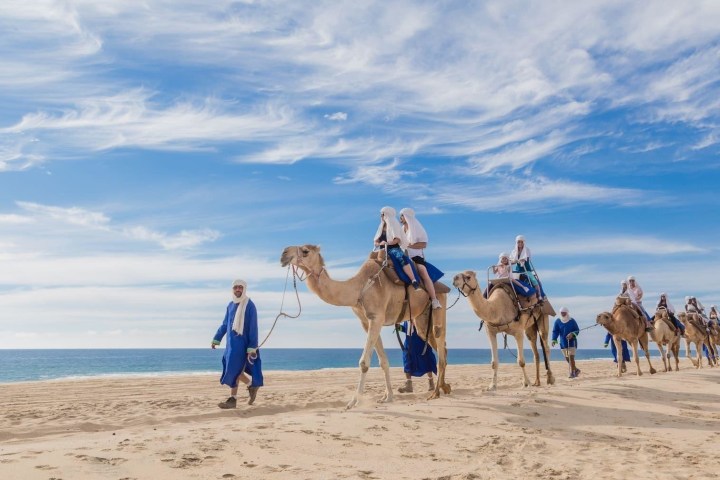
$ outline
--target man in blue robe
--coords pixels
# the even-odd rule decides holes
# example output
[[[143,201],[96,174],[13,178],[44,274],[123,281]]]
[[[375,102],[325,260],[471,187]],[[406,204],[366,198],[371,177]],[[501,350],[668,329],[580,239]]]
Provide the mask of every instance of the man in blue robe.
[[[231,396],[224,402],[217,405],[223,409],[236,408],[238,387],[240,381],[247,385],[249,397],[248,404],[252,405],[256,397],[259,387],[263,386],[263,379],[260,354],[258,347],[258,334],[257,311],[255,305],[247,296],[247,284],[242,280],[236,280],[232,285],[233,295],[232,301],[228,304],[223,322],[217,331],[210,346],[213,350],[220,344],[223,337],[227,334],[225,351],[222,360],[223,370],[219,383],[231,387]]]
[[[397,390],[401,393],[406,393],[413,392],[412,377],[421,377],[428,374],[428,390],[434,390],[435,387],[432,373],[437,374],[437,360],[430,345],[428,345],[424,355],[425,343],[418,334],[416,329],[407,321],[400,324],[396,325],[396,329],[406,333],[403,352],[402,352],[404,372],[406,377],[406,384]]]
[[[617,355],[617,349],[613,340],[612,334],[608,333],[605,338],[604,345],[607,348],[610,344],[612,354],[614,359],[614,363],[617,363],[618,360]],[[622,356],[622,362],[630,362],[630,354],[626,340],[621,340]],[[623,374],[626,370],[626,367],[627,366],[623,365],[622,370]]]

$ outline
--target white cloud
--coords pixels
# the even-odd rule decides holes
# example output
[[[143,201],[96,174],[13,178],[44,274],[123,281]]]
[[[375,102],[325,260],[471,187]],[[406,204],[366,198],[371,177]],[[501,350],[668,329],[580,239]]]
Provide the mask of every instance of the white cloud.
[[[332,114],[327,114],[323,116],[326,118],[332,121],[346,121],[348,116],[346,112],[336,112]]]
[[[59,222],[113,234],[119,234],[129,239],[153,242],[167,250],[184,249],[190,249],[207,242],[212,242],[220,238],[220,232],[211,229],[183,230],[176,234],[169,234],[153,230],[143,226],[123,226],[113,224],[110,217],[101,212],[92,211],[77,207],[63,207],[43,205],[31,202],[18,201],[16,205],[36,217],[24,217],[16,216],[12,218],[28,218],[32,220],[55,220]]]

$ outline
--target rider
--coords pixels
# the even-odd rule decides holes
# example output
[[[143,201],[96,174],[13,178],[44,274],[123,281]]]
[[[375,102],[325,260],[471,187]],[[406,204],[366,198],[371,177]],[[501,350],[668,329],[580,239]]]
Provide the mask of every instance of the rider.
[[[376,247],[387,247],[387,254],[393,262],[395,268],[400,266],[416,291],[420,287],[407,255],[405,255],[403,251],[406,246],[405,235],[401,225],[396,218],[396,212],[392,207],[386,206],[380,210],[381,220],[374,238],[374,243]]]
[[[669,317],[672,321],[675,326],[680,332],[681,336],[684,336],[685,332],[685,328],[683,324],[679,322],[675,314],[675,309],[668,299],[667,294],[664,292],[660,294],[660,296],[656,308],[656,310],[663,308],[667,311]]]
[[[646,331],[651,332],[654,328],[650,315],[647,312],[642,305],[643,290],[636,281],[635,277],[631,275],[627,278],[626,283],[622,282],[625,286],[624,292],[630,298],[631,302],[635,305],[645,318],[646,324]]]
[[[403,230],[407,246],[407,254],[412,259],[415,264],[419,274],[431,299],[432,308],[437,309],[442,307],[436,296],[433,279],[428,270],[433,269],[433,273],[437,271],[435,280],[439,279],[443,273],[425,262],[424,250],[427,246],[428,242],[428,236],[424,228],[415,216],[414,210],[410,208],[405,208],[400,211],[400,221],[403,226]]]
[[[504,252],[499,254],[498,260],[498,264],[493,266],[492,268],[496,278],[501,279],[506,278],[511,279],[515,290],[518,294],[528,297],[535,294],[535,289],[517,279],[519,275],[511,272],[512,268],[510,262],[510,256]]]
[[[531,261],[531,254],[530,250],[525,243],[525,237],[522,235],[518,235],[515,240],[516,241],[516,245],[510,257],[510,261],[513,265],[513,272],[526,275],[530,284],[536,289],[537,297],[539,301],[543,300],[545,296]]]

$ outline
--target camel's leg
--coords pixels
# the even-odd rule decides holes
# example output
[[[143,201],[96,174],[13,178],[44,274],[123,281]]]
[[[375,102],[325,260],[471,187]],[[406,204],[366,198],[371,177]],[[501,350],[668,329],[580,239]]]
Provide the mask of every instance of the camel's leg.
[[[539,337],[541,344],[542,349],[544,346],[544,351],[548,362],[546,371],[547,383],[549,385],[554,385],[555,379],[551,369],[550,362],[550,353],[551,351],[549,341],[549,317],[545,314],[539,330]]]
[[[531,385],[536,386],[541,386],[540,377],[540,359],[538,350],[536,342],[538,335],[537,325],[533,325],[526,333],[532,350],[535,368],[535,382]]]
[[[672,348],[672,352],[674,357],[675,363],[675,371],[679,371],[680,342],[679,343],[679,340],[673,344]]]
[[[488,387],[488,391],[495,391],[497,388],[498,360],[498,350],[497,339],[496,334],[490,334],[490,328],[486,328],[487,335],[488,335],[491,346],[491,365],[493,372],[491,381]]]
[[[521,330],[518,334],[514,335],[517,345],[517,362],[521,369],[523,374],[523,386],[526,387],[530,386],[530,380],[528,376],[525,368],[524,349],[524,337],[525,333]]]
[[[664,367],[664,372],[668,371],[669,364],[670,366],[669,358],[666,359],[665,350],[664,350],[662,342],[656,342],[658,348],[660,352]]]
[[[631,341],[633,354],[633,359],[636,364],[637,375],[640,376],[642,375],[639,362],[638,345],[638,339]],[[618,350],[619,354],[621,353],[621,350]]]
[[[384,373],[386,384],[386,391],[384,396],[382,397],[381,402],[393,402],[393,397],[392,386],[390,377],[389,362],[382,342],[382,338],[379,336],[375,345],[375,351],[378,357],[380,366]]]
[[[705,343],[701,341],[696,343],[697,357],[697,367],[695,367],[700,369],[703,368],[702,363],[702,348],[704,344]]]
[[[622,364],[624,363],[622,345],[622,340],[618,337],[613,336],[613,342],[615,343],[617,355],[617,366],[618,370],[617,373],[617,377],[622,377]]]
[[[686,354],[687,358],[692,362],[693,367],[698,368],[698,366],[696,362],[693,358],[691,352],[691,342],[687,337],[685,341],[686,350]]]
[[[447,365],[447,347],[446,343],[447,325],[447,316],[446,312],[447,300],[447,294],[442,294],[437,297],[441,304],[442,308],[438,309],[437,320],[433,326],[433,334],[436,344],[436,350],[438,354],[438,376],[435,390],[432,395],[431,398],[439,398],[441,389],[446,395],[451,393],[451,386],[445,381],[445,376]]]
[[[654,368],[651,363],[649,348],[649,337],[650,336],[646,335],[640,339],[639,342],[643,348],[647,361],[648,361],[650,374],[654,374],[657,372]],[[659,343],[658,345],[662,354],[663,351]]]
[[[357,389],[355,393],[346,407],[348,409],[352,408],[357,405],[360,396],[363,393],[366,376],[371,364],[372,353],[379,337],[381,328],[383,324],[381,320],[369,318],[370,322],[364,350],[359,362],[359,365],[361,373]]]

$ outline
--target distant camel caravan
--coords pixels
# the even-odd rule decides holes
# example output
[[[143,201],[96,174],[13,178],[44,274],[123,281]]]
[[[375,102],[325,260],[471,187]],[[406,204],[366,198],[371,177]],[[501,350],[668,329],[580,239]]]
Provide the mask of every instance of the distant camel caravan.
[[[439,398],[441,389],[445,394],[451,393],[451,386],[444,381],[447,362],[446,335],[446,311],[448,287],[439,282],[435,283],[437,296],[443,308],[429,309],[429,297],[425,290],[408,289],[394,283],[386,275],[382,264],[372,258],[367,259],[353,278],[343,281],[332,280],[327,270],[319,246],[314,245],[286,246],[281,255],[282,266],[294,265],[306,274],[308,288],[328,304],[339,306],[350,307],[358,318],[367,334],[365,345],[359,364],[361,373],[357,389],[346,408],[355,407],[364,390],[365,378],[371,364],[372,350],[376,352],[385,375],[386,391],[380,402],[390,402],[394,399],[390,377],[389,364],[380,335],[383,326],[391,326],[407,320],[414,321],[418,334],[438,353],[437,378],[435,388],[428,398]],[[431,317],[432,329],[427,329]],[[384,269],[392,268],[391,264]],[[407,297],[410,303],[404,302]]]
[[[511,335],[515,338],[517,345],[517,362],[523,373],[523,386],[527,387],[531,384],[525,368],[523,343],[525,335],[529,339],[535,362],[535,379],[534,386],[540,386],[540,370],[539,355],[536,343],[538,337],[547,355],[549,355],[549,316],[544,314],[540,305],[535,305],[521,311],[516,301],[510,292],[513,287],[508,283],[501,283],[491,290],[487,299],[484,296],[474,271],[468,270],[454,276],[453,284],[468,300],[475,314],[485,322],[487,335],[490,341],[492,350],[492,363],[493,375],[488,390],[493,391],[497,389],[498,361],[497,333],[505,333]],[[546,372],[548,385],[554,384],[555,380],[548,362]]]

